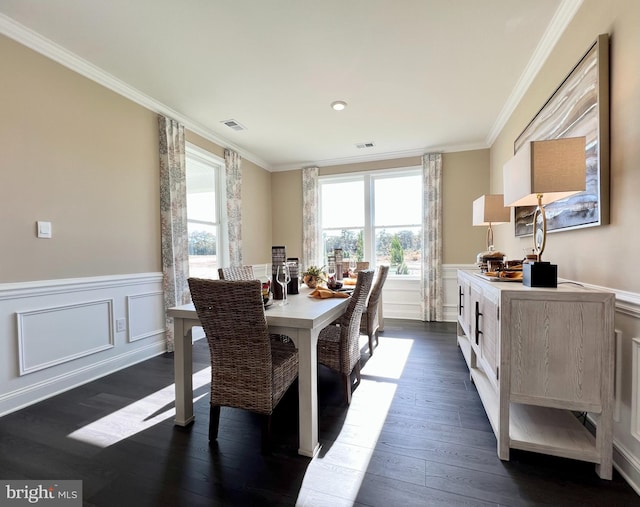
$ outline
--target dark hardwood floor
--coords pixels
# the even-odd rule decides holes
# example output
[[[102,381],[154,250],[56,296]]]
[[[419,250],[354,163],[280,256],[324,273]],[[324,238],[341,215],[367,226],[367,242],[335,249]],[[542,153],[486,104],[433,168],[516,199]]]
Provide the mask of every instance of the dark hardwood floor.
[[[85,506],[115,507],[228,505],[233,506],[349,506],[502,505],[623,506],[640,505],[640,498],[615,471],[612,482],[599,479],[592,464],[512,450],[511,461],[502,463],[496,456],[496,441],[456,343],[454,325],[388,319],[376,353],[370,360],[363,343],[362,381],[348,410],[343,404],[338,376],[321,367],[319,372],[320,452],[314,460],[297,455],[297,386],[286,395],[273,417],[273,452],[267,456],[260,455],[260,418],[247,412],[223,408],[218,441],[210,447],[207,440],[208,420],[208,349],[204,340],[194,344],[196,422],[186,430],[173,426],[173,354],[165,354],[0,418],[0,479],[82,479]]]

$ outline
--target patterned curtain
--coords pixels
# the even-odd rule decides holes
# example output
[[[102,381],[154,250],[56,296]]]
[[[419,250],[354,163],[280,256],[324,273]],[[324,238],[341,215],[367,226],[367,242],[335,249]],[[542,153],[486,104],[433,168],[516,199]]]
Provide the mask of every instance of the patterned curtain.
[[[190,298],[187,279],[189,275],[186,194],[186,171],[184,126],[159,114],[158,118],[159,134],[161,238],[164,298],[165,309],[175,306],[190,303]],[[166,317],[166,331],[167,351],[174,351],[173,318]]]
[[[302,187],[303,209],[303,232],[302,259],[302,267],[305,271],[310,265],[318,265],[319,251],[319,219],[317,211],[319,208],[319,197],[318,174],[319,171],[317,167],[302,168]]]
[[[425,154],[423,158],[423,213],[422,278],[421,288],[422,302],[423,321],[443,321],[443,294],[441,266],[442,262],[442,154]]]
[[[242,266],[242,245],[241,222],[241,195],[242,181],[241,158],[237,152],[225,148],[224,156],[225,160],[226,200],[227,220],[228,226],[229,266]]]

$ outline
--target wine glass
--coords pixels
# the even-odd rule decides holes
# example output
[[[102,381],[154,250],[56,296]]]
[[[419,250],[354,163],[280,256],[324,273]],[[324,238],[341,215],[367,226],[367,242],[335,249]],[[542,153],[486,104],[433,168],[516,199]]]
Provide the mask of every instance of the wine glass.
[[[334,263],[330,263],[327,270],[327,287],[332,289],[335,285],[336,275],[336,267]]]
[[[282,288],[282,300],[281,305],[285,305],[288,304],[287,292],[287,288],[288,284],[291,280],[290,271],[289,266],[285,263],[281,264],[283,265],[278,266],[277,271],[276,279],[278,283]]]
[[[354,276],[355,275],[355,271],[357,267],[357,265],[355,257],[350,257],[349,260],[349,274],[350,276]]]

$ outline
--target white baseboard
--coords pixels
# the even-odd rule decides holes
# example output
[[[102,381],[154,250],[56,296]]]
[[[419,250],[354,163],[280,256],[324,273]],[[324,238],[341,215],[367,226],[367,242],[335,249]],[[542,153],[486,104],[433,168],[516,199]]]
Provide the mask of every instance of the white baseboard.
[[[613,463],[614,467],[639,496],[640,494],[640,461],[615,439],[614,438],[613,459]]]
[[[613,443],[613,466],[633,489],[640,495],[640,460],[631,453],[624,445],[621,441],[614,436]],[[597,421],[589,414],[587,418],[590,424],[597,429]]]
[[[48,378],[43,381],[31,384],[0,396],[0,416],[10,413],[87,383],[166,352],[166,343],[162,340],[147,345],[121,354],[102,361],[96,362],[86,367],[69,371],[57,376]]]

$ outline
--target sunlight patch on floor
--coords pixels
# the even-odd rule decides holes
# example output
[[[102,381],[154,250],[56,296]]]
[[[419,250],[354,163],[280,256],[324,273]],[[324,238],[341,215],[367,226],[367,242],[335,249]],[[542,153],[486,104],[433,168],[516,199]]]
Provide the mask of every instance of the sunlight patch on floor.
[[[295,505],[303,507],[309,506],[320,507],[325,505],[334,507],[352,505],[356,500],[367,469],[370,463],[397,389],[396,380],[400,378],[406,365],[413,342],[411,339],[389,338],[380,338],[380,343],[373,355],[362,369],[362,381],[354,392],[351,404],[347,410],[340,434],[334,443],[322,448],[308,467]],[[331,490],[327,491],[326,484],[331,484]]]
[[[381,377],[392,379],[400,379],[414,342],[413,339],[386,337],[379,339],[379,344],[374,350],[374,354],[367,361],[362,370],[362,375]]]
[[[392,383],[363,380],[354,393],[352,404],[349,408],[340,434],[334,443],[321,450],[308,466],[301,488],[296,505],[303,506],[314,506],[319,492],[328,495],[327,505],[336,505],[331,500],[337,501],[332,495],[343,499],[356,499],[364,477],[362,470],[366,470],[369,464],[396,390],[396,385]],[[326,484],[331,484],[331,491],[326,490]]]
[[[82,427],[68,435],[67,437],[102,448],[106,448],[149,428],[167,419],[175,416],[175,383],[127,406]],[[211,379],[211,368],[208,367],[193,374],[193,389],[195,390],[210,383]],[[209,395],[208,391],[194,398],[194,403],[201,398]]]

